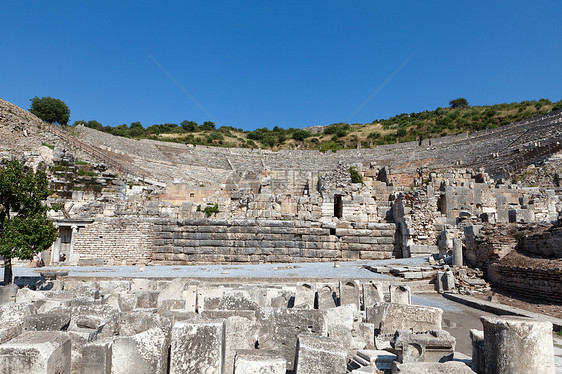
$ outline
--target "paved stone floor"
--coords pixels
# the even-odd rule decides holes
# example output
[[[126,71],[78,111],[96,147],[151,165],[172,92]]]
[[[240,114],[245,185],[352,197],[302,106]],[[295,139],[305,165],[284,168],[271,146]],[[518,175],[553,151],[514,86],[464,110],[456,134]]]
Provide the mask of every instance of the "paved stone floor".
[[[339,267],[334,267],[334,262],[316,263],[278,263],[274,264],[214,265],[166,266],[147,266],[143,269],[136,266],[109,266],[105,267],[85,266],[69,266],[34,268],[24,267],[14,267],[14,276],[33,276],[48,270],[68,270],[71,277],[144,277],[148,278],[171,277],[202,278],[229,278],[233,279],[264,278],[272,278],[296,280],[301,279],[344,279],[348,278],[363,279],[385,279],[390,280],[398,278],[374,273],[364,268],[363,265],[383,265],[394,264],[398,266],[421,265],[425,263],[426,257],[413,257],[415,258],[369,261],[338,262]],[[0,273],[3,277],[3,268]]]

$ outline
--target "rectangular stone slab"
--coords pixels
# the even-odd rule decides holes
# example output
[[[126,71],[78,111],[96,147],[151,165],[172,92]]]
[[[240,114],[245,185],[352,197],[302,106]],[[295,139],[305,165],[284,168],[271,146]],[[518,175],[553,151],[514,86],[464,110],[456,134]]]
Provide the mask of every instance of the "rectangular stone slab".
[[[71,342],[68,334],[61,332],[39,331],[26,332],[6,343],[0,345],[0,373],[13,374],[50,374],[55,373],[66,374],[70,374],[71,362]]]
[[[225,324],[223,320],[215,321],[179,321],[175,323],[172,329],[172,339],[170,365],[170,374],[180,374],[184,373],[199,374],[221,374],[224,372],[225,352]]]
[[[442,321],[442,310],[438,308],[414,305],[387,303],[381,303],[367,309],[367,322],[374,323],[377,334],[393,334],[397,330],[409,330],[413,332],[425,332],[433,330],[440,330]]]
[[[286,361],[281,352],[273,350],[238,350],[236,353],[234,374],[253,374],[257,373],[264,374],[286,374]]]

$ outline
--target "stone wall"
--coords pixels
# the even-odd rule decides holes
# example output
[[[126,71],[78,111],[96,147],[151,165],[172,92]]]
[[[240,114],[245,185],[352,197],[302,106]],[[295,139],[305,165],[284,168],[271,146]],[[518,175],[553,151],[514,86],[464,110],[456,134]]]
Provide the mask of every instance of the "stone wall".
[[[503,264],[501,262],[491,265],[488,269],[488,280],[495,286],[500,288],[529,298],[547,300],[550,302],[562,303],[562,269],[555,270],[546,268],[542,269],[538,268],[519,266],[511,266]]]
[[[74,251],[79,254],[79,265],[103,265],[140,264],[148,262],[151,258],[154,241],[153,220],[149,219],[121,218],[105,218],[96,220],[96,221],[79,230],[74,240]]]
[[[163,220],[156,221],[153,261],[159,264],[172,264],[234,262],[256,263],[261,261],[268,262],[300,262],[390,258],[393,255],[395,224],[370,223],[354,224],[347,222],[340,225],[322,224],[318,222],[287,220],[289,221],[244,219],[214,220],[209,219],[197,220]]]

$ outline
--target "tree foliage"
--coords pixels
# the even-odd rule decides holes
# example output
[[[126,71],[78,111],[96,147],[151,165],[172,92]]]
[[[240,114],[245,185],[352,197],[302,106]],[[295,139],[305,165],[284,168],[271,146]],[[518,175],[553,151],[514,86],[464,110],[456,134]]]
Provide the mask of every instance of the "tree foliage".
[[[458,99],[451,100],[449,103],[450,107],[454,109],[464,108],[468,108],[469,106],[469,105],[468,101],[464,98],[456,98]]]
[[[44,202],[51,192],[48,186],[48,181],[45,173],[41,171],[34,172],[32,169],[25,167],[23,163],[16,160],[3,160],[0,164],[0,253],[4,258],[5,265],[4,276],[4,283],[10,283],[12,278],[11,263],[11,258],[31,259],[33,254],[48,249],[58,236],[58,231],[51,221],[47,219],[48,206]]]
[[[30,98],[31,104],[30,112],[32,113],[44,121],[51,123],[57,123],[61,125],[67,125],[70,117],[70,111],[67,105],[62,101],[58,99],[49,97],[35,97],[31,99]]]

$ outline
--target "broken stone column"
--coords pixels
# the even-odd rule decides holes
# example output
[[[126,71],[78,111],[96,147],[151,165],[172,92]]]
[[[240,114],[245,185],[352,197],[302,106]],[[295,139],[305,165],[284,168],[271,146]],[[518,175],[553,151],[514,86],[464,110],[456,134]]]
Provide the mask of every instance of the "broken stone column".
[[[312,334],[300,334],[297,340],[297,344],[295,360],[295,369],[294,374],[323,374],[327,373],[336,374],[342,374],[346,373],[346,364],[347,360],[345,350],[342,344],[330,338]]]
[[[221,374],[224,372],[225,342],[225,328],[223,319],[214,321],[179,321],[175,323],[172,329],[172,340],[170,364],[170,374],[192,373],[193,374]]]
[[[472,344],[472,361],[471,366],[472,370],[478,373],[483,373],[485,369],[484,352],[484,332],[479,330],[474,329],[470,329],[470,336]]]
[[[259,350],[253,349],[251,350],[238,350],[236,353],[234,374],[254,374],[258,373],[263,374],[286,374],[286,361],[283,356],[279,351],[271,350]]]
[[[400,304],[411,304],[411,291],[409,286],[399,285],[389,285],[390,298],[390,302]]]
[[[8,374],[49,374],[53,373],[70,374],[71,362],[71,343],[69,335],[62,332],[40,331],[34,331],[32,332],[26,332],[19,336],[4,344],[0,345],[0,372]]]
[[[384,296],[383,287],[381,283],[364,283],[363,286],[363,301],[365,309],[371,307],[377,303],[384,302]]]
[[[532,373],[555,374],[552,332],[552,323],[547,321],[539,321],[521,317],[504,316],[498,317],[480,317],[484,328],[484,344],[485,372],[500,374],[515,374]]]
[[[460,239],[455,238],[454,240],[453,238],[453,248],[452,265],[455,266],[463,266],[463,255],[462,244],[462,240]]]

